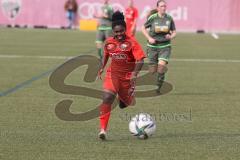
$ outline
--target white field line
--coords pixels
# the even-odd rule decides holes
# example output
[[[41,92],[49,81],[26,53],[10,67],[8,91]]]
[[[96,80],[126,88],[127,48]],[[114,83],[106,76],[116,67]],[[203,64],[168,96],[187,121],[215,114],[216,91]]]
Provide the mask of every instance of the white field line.
[[[221,63],[240,63],[240,60],[226,59],[170,59],[170,61],[186,62],[203,62],[214,63],[212,62]]]
[[[26,58],[25,59],[27,58],[32,59],[63,59],[63,60],[75,58],[72,56],[34,56],[18,55],[1,55],[0,53],[0,59],[6,58],[11,59],[24,58],[22,59]],[[214,63],[212,62],[219,63],[240,63],[240,58],[239,60],[237,59],[238,60],[230,59],[176,59],[172,58],[171,60],[170,58],[170,61],[183,62],[203,62]]]
[[[36,59],[70,59],[74,57],[68,56],[33,56],[19,55],[0,55],[0,58],[4,58],[15,59],[20,58],[25,59],[23,58]]]

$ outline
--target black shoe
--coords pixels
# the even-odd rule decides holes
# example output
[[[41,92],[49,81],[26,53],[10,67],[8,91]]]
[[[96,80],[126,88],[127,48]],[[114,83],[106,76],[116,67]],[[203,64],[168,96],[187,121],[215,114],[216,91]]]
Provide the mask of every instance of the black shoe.
[[[158,81],[156,92],[157,94],[161,94],[161,89],[163,85],[164,81],[160,81],[159,83]]]
[[[127,106],[125,103],[120,100],[119,101],[119,107],[122,109],[126,108]]]

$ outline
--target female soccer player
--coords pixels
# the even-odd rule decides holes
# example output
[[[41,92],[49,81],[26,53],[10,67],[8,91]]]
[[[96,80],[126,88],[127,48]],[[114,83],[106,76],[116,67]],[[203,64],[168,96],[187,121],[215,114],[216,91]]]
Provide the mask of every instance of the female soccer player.
[[[147,53],[150,64],[149,67],[149,71],[152,73],[158,72],[157,87],[158,85],[157,93],[160,93],[160,89],[163,83],[165,77],[166,67],[168,63],[171,52],[171,41],[176,35],[176,31],[175,24],[173,19],[170,15],[166,14],[166,1],[164,0],[158,0],[157,3],[157,13],[154,13],[154,10],[152,10],[154,14],[150,15],[142,28],[142,31],[144,35],[148,40],[147,49]],[[146,30],[149,29],[149,32]]]
[[[134,36],[136,31],[136,25],[138,16],[138,12],[137,8],[134,7],[134,5],[133,0],[129,0],[129,6],[126,8],[125,13],[126,25],[127,23],[126,29],[127,27],[126,32],[126,34],[129,36]]]
[[[106,137],[106,131],[110,115],[111,110],[111,106],[113,103],[116,96],[118,94],[119,103],[119,107],[123,109],[129,105],[133,102],[134,94],[135,83],[137,76],[143,65],[145,55],[142,49],[137,41],[133,38],[126,36],[126,25],[123,14],[118,11],[113,14],[112,18],[113,22],[112,23],[113,37],[108,38],[105,42],[104,49],[104,55],[101,66],[98,73],[98,76],[101,80],[101,76],[109,58],[111,58],[111,62],[106,72],[103,85],[104,92],[103,97],[103,101],[100,107],[100,129],[99,138],[105,141]]]
[[[99,57],[102,59],[102,49],[104,41],[109,37],[112,36],[112,31],[111,27],[112,23],[112,19],[113,9],[111,5],[109,4],[109,0],[104,0],[104,3],[102,7],[101,8],[101,14],[97,15],[94,15],[94,17],[99,19],[98,21],[98,25],[96,39],[96,43]]]

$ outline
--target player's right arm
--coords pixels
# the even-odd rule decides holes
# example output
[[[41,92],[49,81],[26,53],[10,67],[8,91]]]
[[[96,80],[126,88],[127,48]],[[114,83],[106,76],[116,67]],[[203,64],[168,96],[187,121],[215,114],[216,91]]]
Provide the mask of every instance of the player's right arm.
[[[102,79],[101,76],[107,63],[109,58],[109,55],[108,50],[107,52],[105,45],[104,48],[104,54],[100,64],[100,67],[98,73],[98,78],[101,79]]]
[[[150,44],[153,44],[157,41],[155,39],[150,36],[148,30],[147,32],[147,28],[150,28],[152,24],[152,18],[148,18],[147,22],[142,26],[142,32],[143,34],[147,39]]]

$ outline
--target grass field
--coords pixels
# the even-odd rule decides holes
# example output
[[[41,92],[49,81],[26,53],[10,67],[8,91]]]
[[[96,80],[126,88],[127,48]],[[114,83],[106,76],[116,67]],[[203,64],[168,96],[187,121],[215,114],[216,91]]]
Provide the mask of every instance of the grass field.
[[[172,60],[169,65],[169,71],[167,75],[167,81],[173,85],[174,89],[168,94],[153,98],[138,98],[136,106],[122,110],[118,108],[113,110],[108,135],[108,141],[104,142],[99,141],[97,137],[98,131],[98,119],[93,119],[85,122],[60,120],[55,114],[55,105],[63,99],[70,99],[74,101],[70,112],[77,113],[89,110],[102,101],[89,97],[69,95],[64,95],[53,90],[49,85],[49,72],[66,61],[65,56],[96,55],[95,46],[95,33],[64,30],[0,29],[0,160],[78,160],[83,159],[100,160],[111,159],[124,160],[129,159],[144,160],[148,159],[167,160],[238,160],[240,156],[240,57],[239,35],[220,35],[220,39],[215,40],[208,34],[179,34],[173,43]],[[156,133],[149,140],[140,140],[131,136],[128,130],[128,120],[130,115],[134,115],[141,112],[145,112],[156,115],[157,127]],[[82,67],[76,70],[66,79],[66,83],[78,86],[82,85],[94,88],[101,89],[101,81],[89,84],[81,80],[86,68]],[[145,40],[140,32],[137,37],[144,48]],[[185,118],[179,118],[183,114]]]

